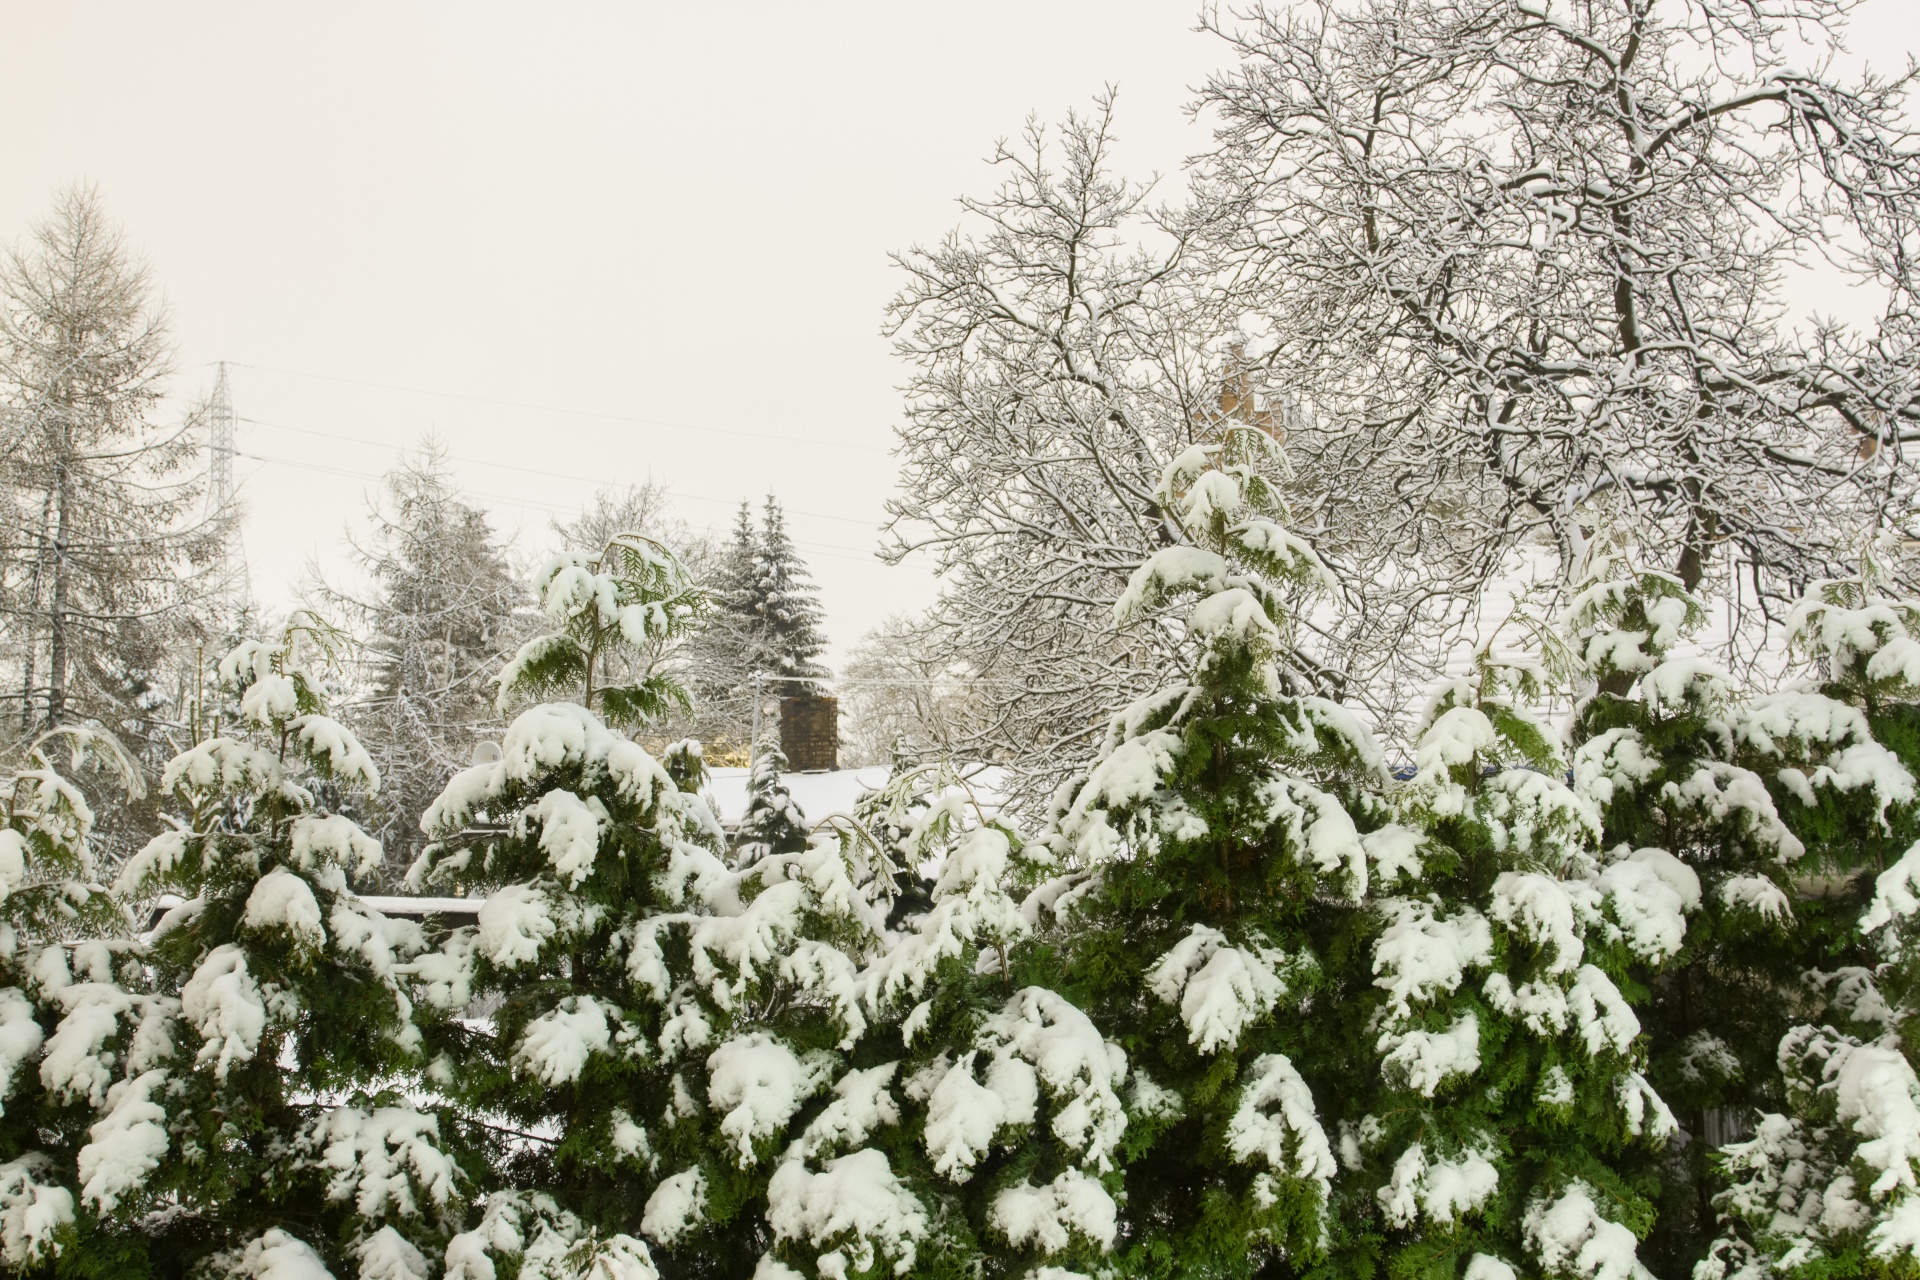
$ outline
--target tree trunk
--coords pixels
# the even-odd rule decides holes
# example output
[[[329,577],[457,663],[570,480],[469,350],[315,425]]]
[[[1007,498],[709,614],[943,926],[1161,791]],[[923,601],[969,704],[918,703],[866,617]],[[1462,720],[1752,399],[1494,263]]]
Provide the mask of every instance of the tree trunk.
[[[46,724],[50,729],[63,723],[65,703],[68,641],[67,630],[67,612],[71,574],[67,551],[70,534],[70,472],[71,442],[63,429],[63,454],[56,463],[53,587],[50,615],[48,690]]]

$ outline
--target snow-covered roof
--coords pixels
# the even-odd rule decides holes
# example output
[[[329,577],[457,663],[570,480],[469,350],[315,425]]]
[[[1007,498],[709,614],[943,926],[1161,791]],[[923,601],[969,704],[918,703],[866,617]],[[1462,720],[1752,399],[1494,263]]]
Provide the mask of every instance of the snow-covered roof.
[[[816,822],[832,813],[850,813],[861,794],[884,786],[890,773],[886,767],[783,773],[782,780],[807,821]],[[705,794],[721,822],[730,826],[741,819],[746,811],[749,769],[742,767],[710,767]],[[963,769],[980,801],[990,807],[998,804],[1003,793],[1004,769],[998,766],[969,766]]]
[[[879,789],[886,782],[889,771],[884,766],[856,769],[786,773],[781,776],[792,798],[808,821],[817,821],[833,813],[850,813],[857,799],[866,791]],[[749,769],[742,767],[709,768],[706,793],[720,820],[729,825],[739,821],[746,811]]]

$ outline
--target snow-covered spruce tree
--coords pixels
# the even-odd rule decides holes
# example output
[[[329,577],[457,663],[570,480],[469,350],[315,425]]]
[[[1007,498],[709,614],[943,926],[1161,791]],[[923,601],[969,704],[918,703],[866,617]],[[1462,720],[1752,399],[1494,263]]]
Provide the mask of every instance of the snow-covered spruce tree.
[[[496,721],[491,677],[525,634],[524,606],[530,604],[484,511],[466,501],[455,483],[444,446],[431,438],[383,478],[381,498],[369,503],[367,533],[349,541],[354,558],[370,582],[370,590],[359,595],[317,580],[307,588],[327,615],[347,621],[361,647],[360,685],[365,694],[346,719],[376,763],[383,785],[366,824],[387,851],[384,879],[398,880],[419,850],[419,820],[450,774],[469,762],[479,730]]]
[[[693,582],[681,560],[656,539],[634,532],[613,535],[600,553],[564,551],[548,559],[533,584],[544,614],[559,629],[526,642],[498,675],[497,707],[503,712],[550,695],[579,696],[583,706],[614,726],[637,726],[689,702],[688,692],[666,667],[666,661],[706,605],[706,596]]]
[[[1641,1274],[1636,1247],[1652,1224],[1659,1179],[1656,1159],[1676,1130],[1675,1120],[1644,1074],[1646,1045],[1631,1005],[1633,967],[1669,960],[1686,932],[1685,911],[1699,904],[1699,881],[1672,854],[1653,847],[1601,857],[1599,812],[1570,788],[1554,736],[1527,706],[1543,692],[1542,674],[1530,663],[1497,660],[1489,640],[1466,676],[1440,686],[1421,721],[1413,777],[1392,794],[1396,823],[1369,836],[1381,930],[1371,946],[1375,993],[1365,1002],[1368,1070],[1340,1132],[1339,1245],[1350,1251],[1342,1272],[1363,1275],[1377,1256],[1391,1275],[1460,1275],[1486,1280],[1533,1274],[1592,1280]]]
[[[771,1240],[765,1205],[766,1183],[798,1112],[827,1088],[865,1024],[858,1000],[855,957],[869,950],[879,923],[860,898],[833,841],[764,856],[738,872],[725,867],[723,834],[699,795],[698,753],[688,744],[672,753],[671,771],[578,702],[532,706],[508,727],[500,761],[457,774],[427,817],[432,841],[410,874],[413,884],[486,893],[477,928],[459,931],[415,969],[439,1005],[453,1010],[478,999],[493,1010],[485,1020],[442,1024],[428,1030],[433,1078],[482,1122],[517,1133],[488,1188],[486,1221],[448,1246],[448,1275],[475,1280],[514,1255],[546,1276],[745,1276]],[[587,604],[608,599],[648,620],[632,631],[606,627],[601,645],[670,643],[695,612],[678,566],[661,556],[637,579],[582,570],[561,588]],[[503,702],[559,683],[525,664],[502,677]],[[650,697],[659,706],[680,695],[655,675]],[[572,692],[590,697],[582,667]]]
[[[1694,1275],[1705,1280],[1734,1275],[1908,1275],[1920,1265],[1920,1089],[1910,1019],[1920,971],[1912,952],[1920,872],[1920,814],[1913,776],[1920,762],[1920,603],[1879,596],[1872,555],[1852,580],[1816,584],[1789,619],[1793,639],[1818,664],[1817,678],[1805,687],[1754,700],[1727,716],[1733,752],[1766,778],[1785,821],[1806,846],[1800,857],[1781,857],[1749,886],[1730,880],[1707,898],[1727,911],[1767,916],[1786,936],[1716,966],[1709,976],[1756,970],[1775,979],[1769,1018],[1751,1030],[1773,1038],[1732,1049],[1747,1078],[1741,1119],[1753,1119],[1752,1136],[1722,1146],[1715,1162],[1729,1184],[1714,1199],[1721,1232]],[[1730,998],[1722,980],[1700,1004],[1714,1012]]]
[[[771,739],[760,742],[755,752],[748,783],[746,809],[735,836],[734,864],[743,869],[771,854],[795,853],[807,847],[808,831],[804,817],[793,801],[781,777],[789,763],[777,743]]]
[[[76,761],[91,755],[137,796],[142,788],[137,767],[114,739],[69,725],[30,742],[17,766],[0,774],[0,1250],[0,1272],[10,1275],[53,1274],[56,1262],[66,1275],[137,1273],[145,1262],[140,1242],[101,1224],[101,1214],[115,1207],[111,1195],[102,1196],[99,1178],[126,1155],[117,1129],[93,1130],[103,1107],[165,1051],[165,1038],[150,1035],[168,1017],[168,1002],[128,989],[139,975],[125,915],[96,879],[90,844],[95,817],[83,795],[62,776],[54,761],[63,746]]]
[[[414,1107],[406,1090],[417,1077],[419,1039],[402,967],[425,946],[418,926],[387,919],[355,897],[348,879],[379,867],[382,847],[322,797],[378,787],[378,771],[351,732],[325,714],[315,669],[338,635],[303,615],[272,642],[245,641],[220,661],[219,676],[242,709],[234,734],[198,742],[166,765],[160,788],[178,803],[174,829],[155,838],[125,866],[116,890],[134,902],[171,890],[187,900],[164,914],[150,942],[149,969],[172,1017],[141,1022],[124,1049],[129,1077],[112,1089],[94,1142],[112,1144],[112,1158],[98,1160],[84,1191],[149,1240],[155,1270],[250,1277],[343,1275],[420,1280],[464,1209],[468,1177],[440,1115]],[[89,1049],[104,1071],[117,1045],[103,1035]]]
[[[748,591],[747,607],[757,624],[759,657],[774,692],[784,694],[803,693],[829,672],[817,661],[827,645],[821,630],[824,615],[809,573],[785,528],[783,508],[771,494],[765,504],[760,535],[755,550],[754,577]]]
[[[1281,1260],[1304,1269],[1328,1247],[1334,1158],[1323,1108],[1337,1108],[1369,1050],[1342,1028],[1345,1009],[1366,990],[1368,858],[1359,827],[1376,824],[1382,761],[1367,732],[1344,708],[1298,692],[1298,676],[1281,665],[1295,608],[1327,578],[1312,550],[1277,524],[1274,442],[1254,429],[1232,429],[1222,443],[1191,447],[1164,470],[1156,495],[1190,541],[1155,553],[1134,574],[1114,613],[1123,625],[1188,602],[1176,681],[1115,716],[1094,762],[1060,791],[1046,836],[1023,853],[1054,865],[1023,908],[1034,936],[1008,955],[1004,1007],[971,1025],[957,1015],[934,1048],[947,1056],[909,1074],[910,1091],[924,1094],[932,1171],[962,1197],[980,1242],[1007,1275],[1034,1263],[1121,1274],[1250,1276]]]

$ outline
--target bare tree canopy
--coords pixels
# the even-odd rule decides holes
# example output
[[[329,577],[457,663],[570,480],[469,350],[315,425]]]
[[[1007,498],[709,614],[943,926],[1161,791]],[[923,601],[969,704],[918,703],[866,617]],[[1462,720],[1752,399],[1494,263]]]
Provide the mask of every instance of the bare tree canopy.
[[[1203,166],[1225,278],[1263,317],[1268,384],[1312,407],[1314,427],[1290,440],[1311,532],[1337,552],[1372,545],[1470,592],[1518,543],[1550,539],[1569,568],[1597,524],[1624,530],[1683,579],[1777,604],[1808,580],[1844,572],[1876,529],[1916,536],[1914,238],[1920,207],[1920,152],[1903,116],[1912,76],[1836,78],[1845,0],[1329,0],[1212,20],[1241,59],[1202,95],[1220,119],[1219,145]],[[1790,315],[1782,299],[1790,270],[1814,266],[1868,292],[1881,312],[1861,329]]]
[[[993,156],[1004,182],[990,198],[963,200],[970,224],[939,244],[896,257],[908,281],[891,306],[888,325],[909,368],[900,493],[890,504],[893,554],[932,550],[947,586],[924,633],[936,667],[958,662],[980,679],[980,726],[963,748],[985,756],[1046,759],[1083,752],[1111,709],[1143,691],[1172,651],[1154,653],[1155,639],[1117,639],[1110,620],[1111,600],[1151,551],[1182,536],[1154,495],[1164,467],[1204,431],[1216,386],[1206,347],[1226,326],[1192,259],[1193,229],[1150,206],[1151,187],[1114,176],[1110,162],[1112,106],[1110,95],[1088,117],[1072,116],[1053,138],[1037,123]]]

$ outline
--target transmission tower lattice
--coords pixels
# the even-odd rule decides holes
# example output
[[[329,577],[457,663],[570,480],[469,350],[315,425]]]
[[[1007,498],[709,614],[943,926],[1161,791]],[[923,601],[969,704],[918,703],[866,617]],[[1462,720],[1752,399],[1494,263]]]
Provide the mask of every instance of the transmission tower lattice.
[[[220,361],[215,385],[208,409],[211,429],[209,467],[208,512],[211,517],[231,519],[224,542],[220,572],[221,592],[235,604],[243,605],[250,601],[250,576],[236,510],[233,464],[236,448],[236,421],[226,363]]]

